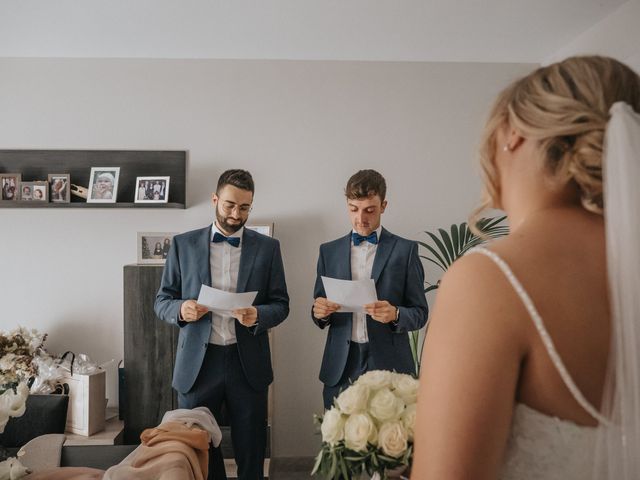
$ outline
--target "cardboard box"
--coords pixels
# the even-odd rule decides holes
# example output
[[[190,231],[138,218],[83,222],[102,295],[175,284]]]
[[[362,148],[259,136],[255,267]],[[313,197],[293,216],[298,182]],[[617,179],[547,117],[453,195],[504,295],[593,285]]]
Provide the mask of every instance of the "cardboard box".
[[[106,380],[106,371],[100,371],[89,375],[75,374],[66,376],[62,382],[69,384],[69,402],[66,427],[67,431],[86,436],[90,436],[97,432],[102,431],[105,427],[105,410],[106,402],[105,398]]]

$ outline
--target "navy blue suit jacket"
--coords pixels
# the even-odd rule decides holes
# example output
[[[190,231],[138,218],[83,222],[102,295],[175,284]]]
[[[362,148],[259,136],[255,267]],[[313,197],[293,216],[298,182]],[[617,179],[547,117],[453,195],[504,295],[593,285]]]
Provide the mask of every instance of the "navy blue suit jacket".
[[[391,370],[402,373],[416,374],[407,332],[421,329],[427,323],[428,307],[424,291],[424,273],[415,242],[397,236],[382,228],[372,268],[372,277],[375,282],[378,299],[387,301],[399,308],[399,316],[397,325],[379,323],[367,315],[366,319],[370,350],[376,369]],[[326,321],[316,319],[312,314],[313,321],[321,328],[329,327],[320,373],[320,381],[329,386],[334,386],[339,382],[346,365],[352,330],[352,313],[337,313],[332,314]],[[317,276],[314,292],[314,298],[326,296],[320,276],[326,276],[339,279],[351,280],[351,234],[335,240],[321,245],[317,267]]]
[[[165,264],[162,281],[155,302],[155,312],[160,319],[180,327],[175,366],[172,385],[178,392],[185,393],[191,389],[199,373],[210,337],[212,316],[210,312],[194,322],[179,321],[180,307],[184,300],[197,299],[202,283],[211,287],[211,271],[209,258],[211,235],[211,226],[188,232],[175,236]],[[265,389],[273,380],[273,375],[267,331],[285,320],[289,311],[289,300],[285,280],[284,270],[278,241],[249,229],[245,228],[242,239],[242,247],[236,292],[258,291],[254,304],[258,312],[258,325],[247,328],[235,319],[235,330],[240,358],[245,376],[252,387],[257,390]]]

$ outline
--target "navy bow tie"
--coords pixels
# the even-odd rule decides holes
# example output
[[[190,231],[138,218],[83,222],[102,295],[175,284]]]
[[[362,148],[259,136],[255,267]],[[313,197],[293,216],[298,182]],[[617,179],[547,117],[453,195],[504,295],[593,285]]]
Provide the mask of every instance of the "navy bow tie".
[[[227,237],[223,235],[218,232],[215,232],[212,241],[213,243],[228,242],[231,246],[235,247],[239,247],[240,243],[240,237]]]
[[[361,235],[355,232],[352,233],[352,240],[355,246],[359,246],[363,241],[366,241],[374,245],[378,243],[377,232],[375,231],[370,234],[371,235],[365,236]]]

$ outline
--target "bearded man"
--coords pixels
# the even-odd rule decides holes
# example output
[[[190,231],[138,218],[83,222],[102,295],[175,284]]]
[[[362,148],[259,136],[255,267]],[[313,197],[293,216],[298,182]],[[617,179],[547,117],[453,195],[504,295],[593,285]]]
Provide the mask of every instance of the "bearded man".
[[[156,296],[155,311],[159,318],[180,328],[172,386],[177,390],[179,408],[208,407],[216,418],[220,418],[221,406],[225,404],[229,416],[232,442],[240,480],[262,480],[266,441],[267,389],[273,379],[267,331],[284,321],[289,311],[289,302],[279,241],[244,227],[252,207],[254,192],[254,182],[249,171],[235,169],[224,172],[220,177],[212,200],[216,219],[212,225],[175,236],[167,257],[160,288]],[[229,292],[258,291],[252,307],[232,311],[229,315],[208,312],[207,308],[196,303],[202,284]],[[219,449],[212,449],[210,457],[209,478],[226,478]]]

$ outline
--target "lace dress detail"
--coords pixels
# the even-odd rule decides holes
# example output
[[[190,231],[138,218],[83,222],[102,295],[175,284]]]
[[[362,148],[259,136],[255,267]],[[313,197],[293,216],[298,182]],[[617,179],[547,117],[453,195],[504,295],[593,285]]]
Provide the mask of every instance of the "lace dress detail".
[[[504,480],[579,480],[590,478],[592,470],[592,458],[595,446],[597,428],[577,425],[573,422],[544,414],[521,403],[517,403],[515,407],[502,470],[499,479]],[[490,258],[502,271],[522,301],[530,316],[554,365],[568,389],[579,404],[598,421],[604,423],[609,423],[583,395],[574,382],[561,359],[547,330],[531,299],[509,267],[496,253],[481,247],[476,247],[467,252],[482,254]]]

